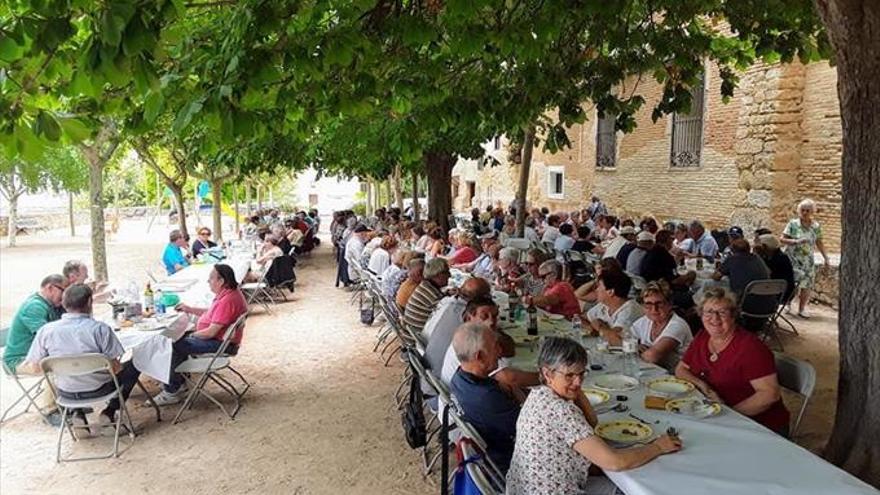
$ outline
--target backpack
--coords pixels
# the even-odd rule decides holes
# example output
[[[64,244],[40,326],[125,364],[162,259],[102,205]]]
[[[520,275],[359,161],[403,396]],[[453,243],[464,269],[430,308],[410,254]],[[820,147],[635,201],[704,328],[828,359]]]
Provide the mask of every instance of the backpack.
[[[420,385],[420,380],[418,374],[413,371],[410,381],[410,390],[408,399],[404,406],[401,419],[405,437],[409,446],[414,449],[424,447],[427,443],[426,422],[423,409],[423,396]]]

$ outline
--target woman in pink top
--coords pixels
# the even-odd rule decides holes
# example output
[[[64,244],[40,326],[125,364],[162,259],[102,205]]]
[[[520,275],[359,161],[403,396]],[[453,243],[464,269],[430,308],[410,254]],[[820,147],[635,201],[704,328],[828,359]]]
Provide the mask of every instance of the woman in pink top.
[[[549,260],[542,263],[538,270],[539,277],[544,280],[545,286],[541,296],[527,296],[523,299],[526,305],[533,304],[550,313],[562,315],[569,319],[580,312],[580,305],[575,295],[572,286],[567,282],[561,280],[562,268],[561,264],[554,260]]]
[[[232,268],[224,264],[217,264],[209,275],[208,282],[210,289],[216,295],[209,308],[199,308],[180,303],[175,309],[180,312],[198,316],[194,332],[188,334],[177,341],[173,345],[170,380],[154,398],[157,405],[164,405],[178,403],[184,398],[185,392],[181,387],[184,382],[182,376],[173,370],[191,354],[207,354],[214,353],[219,349],[226,334],[226,329],[248,311],[246,299],[239,288]],[[225,352],[229,354],[236,354],[242,338],[241,328],[231,338]]]

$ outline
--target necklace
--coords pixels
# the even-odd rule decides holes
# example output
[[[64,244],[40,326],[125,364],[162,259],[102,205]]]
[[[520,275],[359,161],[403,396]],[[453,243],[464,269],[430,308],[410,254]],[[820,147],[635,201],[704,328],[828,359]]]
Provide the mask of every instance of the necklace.
[[[724,340],[719,346],[713,346],[712,342],[713,341],[709,340],[708,345],[710,353],[709,361],[713,363],[717,362],[719,358],[719,354],[724,351],[732,339],[734,335],[732,334]],[[713,347],[719,348],[719,350],[713,350]]]

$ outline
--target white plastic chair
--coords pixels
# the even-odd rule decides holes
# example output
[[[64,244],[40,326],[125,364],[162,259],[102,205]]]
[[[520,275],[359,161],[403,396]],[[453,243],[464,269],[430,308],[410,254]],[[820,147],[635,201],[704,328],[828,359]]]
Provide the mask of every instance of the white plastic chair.
[[[803,398],[802,405],[790,430],[790,436],[794,437],[815,388],[816,378],[816,372],[814,367],[810,363],[779,352],[774,352],[778,380],[781,386],[799,395]]]
[[[246,297],[248,306],[258,301],[269,314],[273,314],[270,304],[275,304],[275,301],[271,294],[269,284],[265,281],[274,259],[268,261],[262,272],[258,281],[240,284],[240,288]]]
[[[232,337],[243,330],[247,314],[245,313],[226,329],[223,340],[219,348],[214,353],[193,355],[176,367],[174,371],[183,375],[190,389],[184,402],[175,417],[172,423],[175,424],[179,422],[184,412],[191,408],[197,396],[203,395],[220,408],[230,420],[234,419],[241,407],[241,400],[250,387],[250,383],[236,370],[231,365],[231,355],[226,353]],[[230,412],[219,400],[204,389],[209,379],[234,399],[234,406]],[[244,386],[240,391],[228,380],[219,373],[224,370],[228,370],[237,376]],[[200,375],[197,381],[192,380],[192,375]]]
[[[5,362],[1,361],[3,371],[16,385],[21,391],[21,395],[10,405],[5,409],[0,417],[0,424],[13,419],[29,411],[32,406],[37,410],[44,419],[48,422],[48,413],[41,408],[36,403],[36,399],[42,393],[42,389],[45,379],[43,375],[19,375],[13,370],[8,367]],[[0,355],[5,348],[10,329],[8,327],[0,329]],[[27,404],[24,410],[10,416],[9,413],[25,399]]]
[[[124,420],[132,445],[135,437],[135,429],[125,403],[122,397],[121,387],[116,377],[112,372],[112,362],[107,356],[97,353],[90,353],[77,355],[46,357],[40,363],[45,378],[55,394],[55,400],[61,411],[62,419],[59,431],[56,454],[56,462],[102,459],[119,456],[119,436]],[[72,409],[84,408],[94,404],[105,403],[115,398],[119,398],[120,406],[115,423],[113,449],[105,455],[61,458],[61,450],[64,431],[68,431],[74,441],[78,441],[73,428],[88,429],[89,425],[73,425],[68,420]],[[114,385],[114,390],[104,396],[86,399],[69,399],[61,396],[54,382],[59,377],[75,377],[94,373],[105,373],[110,376]],[[139,380],[136,385],[149,397]]]

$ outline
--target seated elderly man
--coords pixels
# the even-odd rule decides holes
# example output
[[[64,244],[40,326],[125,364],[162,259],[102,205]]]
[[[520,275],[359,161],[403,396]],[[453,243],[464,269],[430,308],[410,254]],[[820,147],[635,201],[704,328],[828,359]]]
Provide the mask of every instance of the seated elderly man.
[[[538,296],[524,296],[525,305],[533,304],[550,313],[562,315],[569,319],[581,312],[580,305],[571,284],[562,280],[562,265],[554,260],[549,260],[542,263],[539,268],[539,274],[545,285],[542,293]]]
[[[586,316],[592,330],[600,335],[612,345],[620,345],[622,341],[621,332],[625,329],[629,329],[636,320],[643,316],[643,312],[637,301],[629,299],[632,282],[629,277],[623,272],[612,270],[604,270],[599,274],[596,292],[597,304],[587,312]]]
[[[359,279],[355,266],[360,266],[360,261],[363,255],[365,245],[370,236],[372,231],[364,225],[358,225],[353,228],[353,233],[345,244],[344,253],[344,258],[347,263],[348,278],[353,282],[357,282]]]
[[[445,297],[436,304],[436,308],[426,322],[422,331],[422,337],[427,343],[425,351],[425,357],[431,369],[435,371],[435,375],[440,376],[440,371],[443,363],[443,359],[450,344],[455,331],[463,322],[464,312],[469,301],[479,298],[488,298],[491,294],[491,287],[485,279],[475,277],[467,279],[460,288],[456,295]]]
[[[31,374],[34,370],[27,366],[21,366],[39,330],[48,323],[59,319],[63,311],[60,307],[62,302],[62,295],[68,280],[62,275],[54,274],[46,277],[42,280],[39,291],[29,296],[19,307],[12,320],[3,354],[3,361],[6,368],[13,373],[22,374]],[[43,392],[36,400],[37,405],[42,409],[51,411],[55,409],[54,399],[49,388],[44,386]],[[60,416],[56,412],[49,415],[49,422],[54,426],[60,425]],[[36,374],[42,373],[37,369]]]
[[[59,320],[49,323],[42,327],[37,334],[25,360],[25,364],[34,372],[39,372],[39,362],[45,357],[67,356],[91,353],[103,354],[112,361],[113,372],[121,388],[123,402],[127,399],[139,376],[139,372],[130,361],[122,366],[118,360],[125,350],[108,324],[92,319],[92,291],[87,285],[75,284],[64,290],[62,301],[66,313]],[[77,400],[101,397],[115,391],[115,386],[111,377],[103,372],[90,374],[56,378],[57,393],[62,397]],[[108,424],[114,422],[120,406],[119,398],[113,398],[100,414],[100,422]],[[84,411],[78,411],[75,416],[84,423]]]
[[[395,299],[398,306],[401,310],[405,309],[410,298],[415,290],[423,280],[423,272],[425,265],[425,260],[422,253],[416,253],[407,264],[407,272],[406,277],[401,283],[396,293]]]
[[[748,241],[742,238],[737,238],[732,241],[730,245],[731,254],[722,263],[713,275],[713,279],[719,280],[724,276],[729,277],[731,289],[740,300],[747,285],[753,281],[770,279],[770,272],[766,265],[760,257],[752,253]]]
[[[683,256],[691,258],[702,257],[711,262],[713,262],[718,253],[719,248],[717,242],[699,220],[693,220],[689,225],[688,231],[690,236],[693,241],[688,251]]]
[[[497,333],[484,323],[470,322],[458,327],[451,347],[460,364],[451,379],[450,388],[464,414],[465,419],[474,426],[487,444],[487,454],[503,473],[506,473],[513,453],[516,434],[516,424],[520,409],[520,402],[510,395],[491,375],[498,367],[500,348]]]
[[[162,260],[168,274],[171,275],[190,265],[189,262],[182,252],[187,246],[187,242],[186,237],[182,234],[180,230],[174,229],[169,234],[169,242],[166,246],[163,255]]]
[[[770,271],[770,278],[785,280],[787,284],[787,288],[783,301],[788,302],[791,298],[794,292],[795,286],[793,266],[789,257],[780,250],[780,244],[778,238],[770,233],[758,235],[754,245],[754,252],[759,255],[765,263]]]
[[[621,251],[627,252],[635,248],[635,243],[637,234],[635,228],[631,226],[623,226],[620,230],[618,235],[605,247],[603,258],[616,258],[619,262]],[[625,266],[625,263],[621,263],[621,266]]]
[[[76,260],[68,260],[65,264],[62,270],[62,274],[65,278],[67,282],[67,285],[80,284],[84,284],[88,278],[89,274],[87,266],[82,261]]]
[[[631,275],[642,276],[642,262],[655,243],[655,235],[647,231],[642,231],[637,236],[636,241],[636,248],[630,252],[626,259],[625,271]]]
[[[416,331],[421,331],[443,296],[442,289],[447,286],[450,275],[449,266],[444,258],[434,258],[427,262],[423,270],[423,279],[413,292],[405,306],[404,317],[404,323]]]

